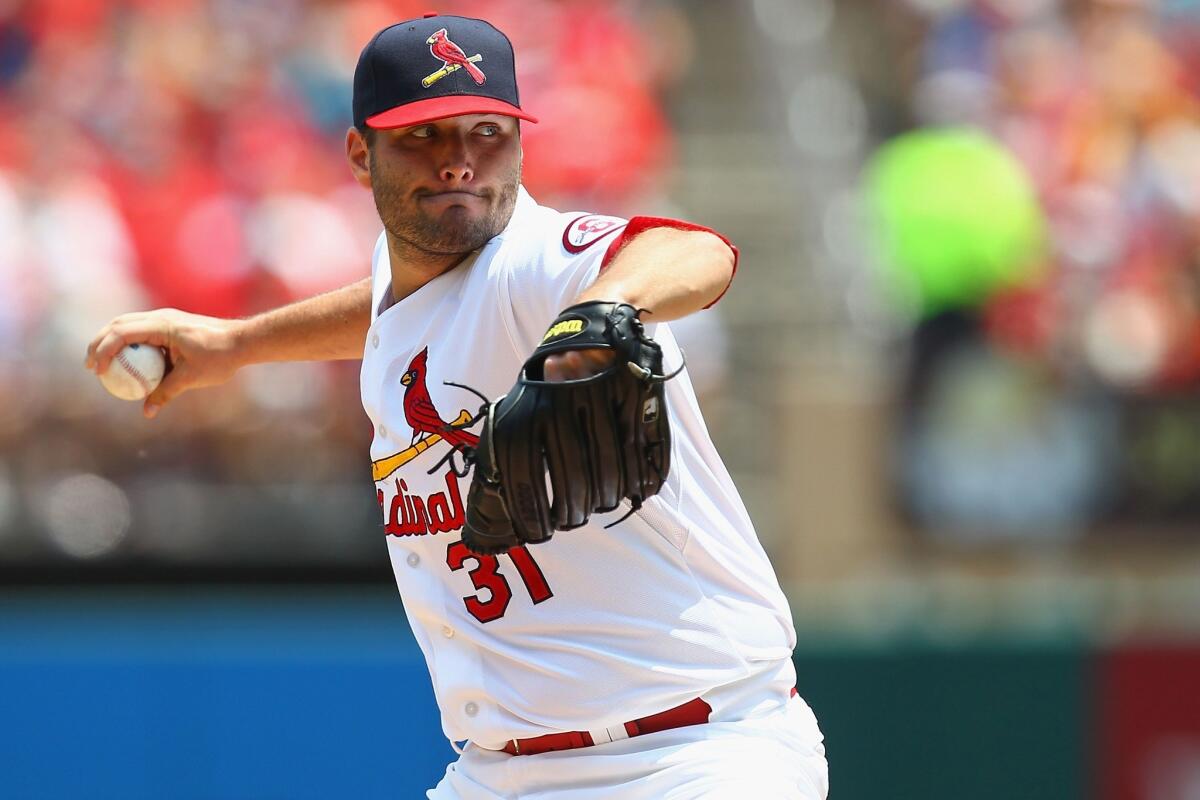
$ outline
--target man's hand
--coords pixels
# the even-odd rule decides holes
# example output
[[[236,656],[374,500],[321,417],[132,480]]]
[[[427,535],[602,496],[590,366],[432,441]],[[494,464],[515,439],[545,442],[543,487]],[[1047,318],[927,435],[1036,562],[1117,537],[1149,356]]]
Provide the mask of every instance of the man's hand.
[[[154,418],[161,407],[185,391],[226,383],[243,364],[237,343],[240,321],[201,316],[173,309],[160,309],[154,311],[125,314],[114,319],[99,331],[88,347],[85,367],[98,375],[104,372],[119,351],[129,344],[146,344],[163,348],[167,352],[168,370],[162,382],[144,402],[143,413],[148,418]]]
[[[616,355],[614,350],[599,348],[584,348],[546,356],[543,367],[544,378],[549,381],[562,381],[583,378],[602,372],[614,363]]]
[[[88,349],[85,366],[98,374],[107,369],[110,362],[124,346],[138,342],[166,349],[170,368],[161,384],[145,401],[143,414],[152,419],[165,403],[187,390],[226,383],[240,367],[266,362],[361,359],[371,319],[371,278],[365,278],[349,285],[241,320],[231,320],[202,316],[168,308],[119,316],[98,332]]]

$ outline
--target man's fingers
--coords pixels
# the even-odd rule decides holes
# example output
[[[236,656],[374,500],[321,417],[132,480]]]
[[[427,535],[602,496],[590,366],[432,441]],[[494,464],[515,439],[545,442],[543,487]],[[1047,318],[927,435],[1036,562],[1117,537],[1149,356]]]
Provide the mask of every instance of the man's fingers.
[[[103,342],[112,332],[113,323],[110,323],[101,329],[89,344],[87,350],[85,361],[85,368],[95,372],[100,372],[97,368],[98,362],[98,350]],[[107,361],[104,366],[107,367]]]
[[[612,364],[616,354],[611,350],[603,348],[585,348],[578,350],[572,350],[547,356],[543,366],[543,373],[546,381],[559,381],[583,378],[599,373]]]
[[[577,351],[583,358],[586,363],[589,370],[588,374],[594,374],[602,371],[610,366],[614,362],[616,355],[613,350],[601,348],[589,348],[583,350]]]
[[[85,367],[90,370],[96,371],[98,360],[98,352],[105,339],[119,327],[129,324],[144,316],[146,312],[134,312],[116,317],[98,331],[96,335],[88,345],[85,360]],[[107,367],[107,360],[104,366]]]
[[[568,379],[565,361],[564,354],[553,354],[548,356],[543,363],[543,376],[546,381],[560,381]]]
[[[103,374],[108,368],[112,360],[121,349],[125,346],[126,342],[122,336],[110,327],[99,338],[95,343],[91,353],[91,368],[98,374]]]
[[[175,365],[167,372],[157,388],[144,400],[143,413],[147,418],[154,418],[163,406],[191,387],[191,380],[189,372],[185,365]]]
[[[151,345],[166,348],[169,342],[168,332],[165,324],[161,320],[143,319],[128,320],[122,319],[107,326],[89,346],[87,358],[85,362],[88,368],[100,375],[107,369],[112,360],[126,345],[135,343]]]
[[[102,331],[88,345],[85,358],[85,368],[94,372],[95,362],[95,354],[96,348],[100,339],[103,335],[105,329],[100,330]]]
[[[577,351],[568,351],[563,353],[553,354],[546,358],[543,369],[544,377],[547,381],[560,381],[576,379],[585,375],[582,359]]]

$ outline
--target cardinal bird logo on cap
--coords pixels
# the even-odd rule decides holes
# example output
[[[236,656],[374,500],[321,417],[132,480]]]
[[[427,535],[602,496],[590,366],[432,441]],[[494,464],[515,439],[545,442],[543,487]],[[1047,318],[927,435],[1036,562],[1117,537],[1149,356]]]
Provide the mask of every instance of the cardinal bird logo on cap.
[[[482,55],[478,54],[468,57],[460,47],[448,38],[447,29],[442,28],[430,36],[425,42],[430,45],[431,54],[443,62],[442,67],[422,80],[422,85],[427,89],[442,78],[461,68],[466,70],[477,85],[482,85],[486,80],[486,75],[474,63],[482,60]]]

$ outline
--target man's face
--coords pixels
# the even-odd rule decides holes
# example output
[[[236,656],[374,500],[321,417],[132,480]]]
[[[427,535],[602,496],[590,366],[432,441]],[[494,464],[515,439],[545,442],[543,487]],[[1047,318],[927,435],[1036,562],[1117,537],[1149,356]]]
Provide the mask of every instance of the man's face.
[[[465,115],[405,128],[377,131],[369,154],[370,182],[379,216],[391,236],[426,252],[439,255],[465,254],[482,246],[505,228],[514,210],[521,173],[521,149],[517,120],[502,115]]]

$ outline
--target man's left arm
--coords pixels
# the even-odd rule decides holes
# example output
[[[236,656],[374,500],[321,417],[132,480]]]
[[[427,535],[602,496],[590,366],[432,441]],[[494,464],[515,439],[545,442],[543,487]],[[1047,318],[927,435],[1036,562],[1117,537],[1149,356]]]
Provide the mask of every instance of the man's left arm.
[[[558,315],[524,367],[515,388],[488,408],[477,448],[472,451],[473,471],[462,540],[473,553],[492,554],[550,539],[555,531],[580,527],[595,513],[616,510],[622,502],[628,503],[626,518],[659,492],[670,471],[672,444],[669,416],[665,411],[665,371],[663,348],[648,339],[634,312],[649,324],[677,319],[713,304],[728,286],[736,268],[737,251],[719,235],[683,222],[635,217],[604,254],[598,278],[574,297],[567,310]],[[572,385],[558,383],[603,372],[605,379]],[[558,297],[574,295],[575,289],[563,289]],[[615,366],[620,357],[631,369]]]
[[[643,231],[624,243],[594,283],[580,294],[571,305],[592,301],[625,303],[644,311],[643,318],[647,323],[672,321],[689,315],[714,304],[729,286],[736,268],[736,251],[723,239],[710,231],[654,227]],[[547,356],[545,363],[546,380],[564,380],[588,376],[607,367],[614,357],[612,350],[584,349]]]

